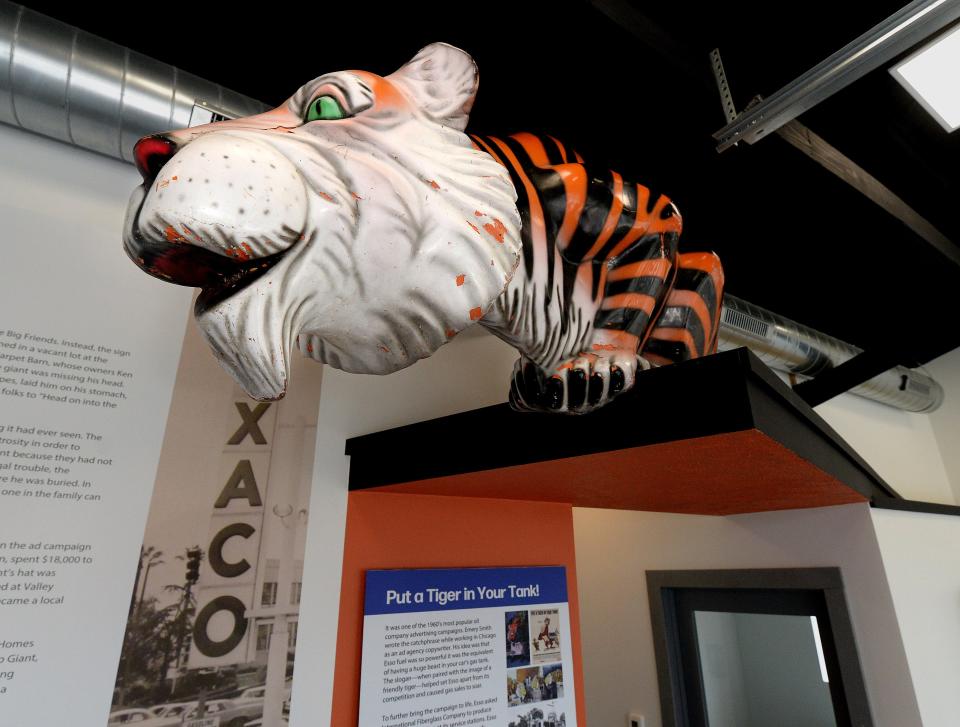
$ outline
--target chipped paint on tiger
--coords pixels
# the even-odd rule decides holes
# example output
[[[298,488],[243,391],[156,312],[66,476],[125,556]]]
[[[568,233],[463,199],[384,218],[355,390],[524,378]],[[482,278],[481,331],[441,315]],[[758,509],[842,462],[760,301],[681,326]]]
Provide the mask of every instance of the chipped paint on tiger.
[[[468,54],[445,44],[432,44],[389,77],[356,70],[328,73],[306,84],[283,105],[263,114],[149,137],[143,153],[172,148],[159,181],[146,177],[131,199],[124,241],[128,254],[144,270],[162,279],[203,287],[196,314],[198,325],[222,364],[254,398],[272,399],[286,392],[291,349],[345,371],[385,375],[428,355],[475,322],[519,349],[510,388],[510,402],[517,409],[582,413],[602,406],[632,387],[637,371],[715,351],[723,283],[722,267],[713,253],[679,253],[682,218],[669,198],[614,171],[589,169],[580,155],[553,136],[525,132],[507,136],[470,136],[464,132],[477,89],[477,68]],[[162,193],[175,180],[178,195]]]

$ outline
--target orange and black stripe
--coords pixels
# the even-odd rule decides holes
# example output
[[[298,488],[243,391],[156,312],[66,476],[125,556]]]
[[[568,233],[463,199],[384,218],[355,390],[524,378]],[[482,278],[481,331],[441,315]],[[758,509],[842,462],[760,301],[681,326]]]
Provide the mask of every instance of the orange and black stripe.
[[[675,362],[710,354],[716,350],[723,285],[723,272],[718,258],[713,253],[687,253],[679,256],[679,267],[675,282],[667,298],[663,311],[643,348],[643,355],[655,363]]]
[[[544,261],[546,286],[540,304],[549,309],[558,286],[564,313],[559,320],[562,335],[573,316],[568,315],[576,282],[588,279],[597,314],[591,324],[595,330],[621,331],[636,337],[639,343],[649,342],[655,357],[674,360],[681,354],[687,358],[708,352],[715,344],[722,273],[712,272],[704,259],[679,256],[690,264],[678,263],[677,248],[683,221],[671,201],[665,196],[627,180],[613,170],[594,177],[588,173],[579,154],[551,136],[520,133],[505,138],[471,135],[474,145],[490,154],[508,170],[517,193],[522,226],[523,259],[528,280],[535,278],[536,261]],[[679,341],[680,330],[687,331],[690,338]],[[665,315],[667,331],[658,332]]]

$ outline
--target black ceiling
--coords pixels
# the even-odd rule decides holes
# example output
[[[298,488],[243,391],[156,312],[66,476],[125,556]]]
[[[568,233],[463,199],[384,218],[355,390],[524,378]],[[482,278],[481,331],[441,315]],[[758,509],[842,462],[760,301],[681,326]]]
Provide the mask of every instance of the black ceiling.
[[[900,350],[904,364],[923,362],[960,344],[960,327],[954,318],[960,269],[890,215],[776,136],[718,154],[711,134],[726,123],[707,60],[710,49],[720,47],[738,109],[757,93],[767,96],[899,8],[901,3],[879,0],[867,4],[814,0],[791,6],[760,0],[708,5],[679,1],[658,4],[609,0],[595,2],[355,3],[283,3],[231,9],[220,3],[176,13],[163,5],[62,4],[29,0],[27,6],[271,104],[280,103],[301,84],[331,69],[358,68],[389,74],[429,41],[444,40],[472,53],[483,79],[469,129],[484,133],[542,130],[571,142],[592,165],[609,165],[673,197],[684,216],[684,248],[717,250],[725,263],[729,292],[867,349]],[[800,120],[892,189],[952,240],[960,242],[958,156],[959,133],[947,135],[881,68],[804,115]],[[644,14],[641,37],[617,23],[598,6]]]

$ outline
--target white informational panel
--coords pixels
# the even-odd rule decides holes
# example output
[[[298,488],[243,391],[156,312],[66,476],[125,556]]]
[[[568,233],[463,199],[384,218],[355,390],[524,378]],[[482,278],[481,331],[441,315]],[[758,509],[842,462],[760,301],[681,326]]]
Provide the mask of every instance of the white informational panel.
[[[523,568],[387,570],[368,572],[366,583],[359,724],[386,727],[413,725],[459,726],[489,724],[513,727],[528,725],[576,727],[576,714],[565,567],[533,567]]]
[[[133,167],[0,125],[0,247],[4,253],[0,276],[0,723],[5,727],[106,724],[144,527],[189,308],[191,291],[148,278],[125,257],[120,241],[128,193],[140,180]]]

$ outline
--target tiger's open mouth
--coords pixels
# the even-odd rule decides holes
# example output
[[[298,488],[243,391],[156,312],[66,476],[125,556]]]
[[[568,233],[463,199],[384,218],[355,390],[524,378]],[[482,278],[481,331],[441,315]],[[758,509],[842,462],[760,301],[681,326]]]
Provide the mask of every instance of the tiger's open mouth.
[[[228,257],[192,244],[182,236],[166,242],[145,238],[139,224],[140,212],[145,194],[136,207],[124,241],[125,251],[135,264],[151,276],[183,286],[200,288],[201,292],[195,303],[195,313],[198,317],[211,308],[247,287],[277,264],[296,247],[296,243],[278,253],[258,258]]]

